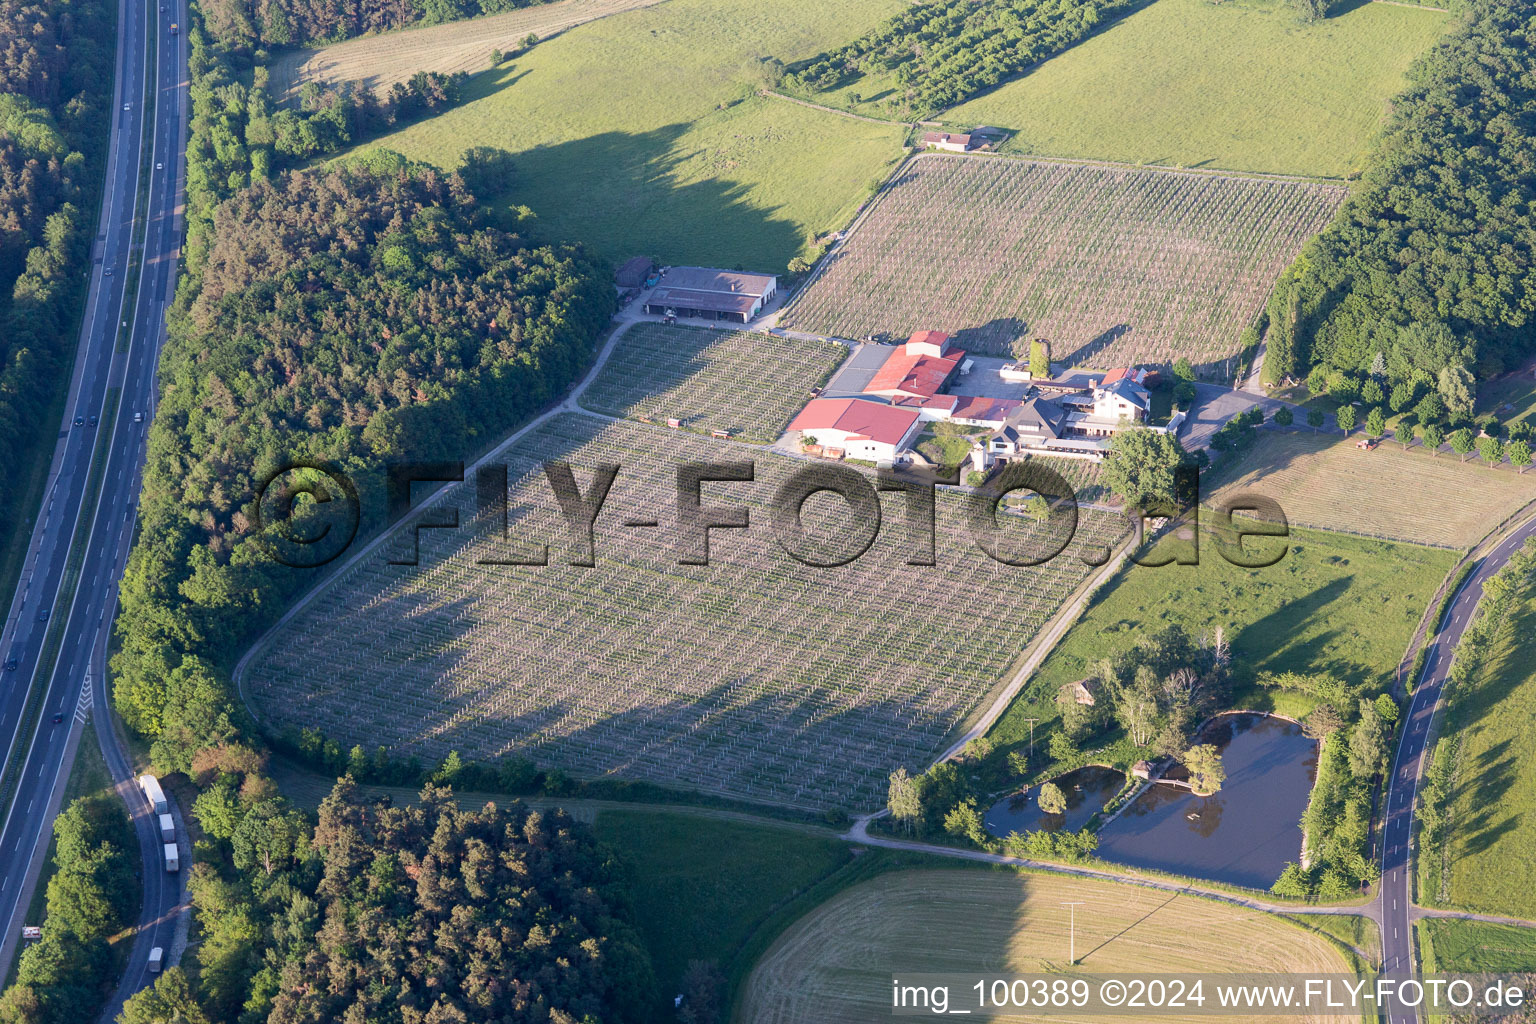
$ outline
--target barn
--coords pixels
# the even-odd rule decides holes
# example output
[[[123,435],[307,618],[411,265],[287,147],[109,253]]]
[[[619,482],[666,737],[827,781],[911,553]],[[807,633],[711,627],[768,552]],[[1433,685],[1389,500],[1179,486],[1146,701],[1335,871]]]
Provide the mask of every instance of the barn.
[[[696,267],[672,267],[664,270],[655,289],[646,300],[644,312],[653,315],[719,320],[746,323],[755,318],[776,294],[776,276]]]

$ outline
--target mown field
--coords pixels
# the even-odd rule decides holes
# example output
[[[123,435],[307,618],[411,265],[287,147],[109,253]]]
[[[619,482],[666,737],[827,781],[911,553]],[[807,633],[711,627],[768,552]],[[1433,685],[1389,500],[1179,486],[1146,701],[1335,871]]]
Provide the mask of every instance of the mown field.
[[[1423,972],[1510,973],[1536,971],[1536,929],[1454,919],[1424,918],[1415,923],[1423,960]]]
[[[1291,523],[1456,548],[1469,547],[1505,518],[1536,497],[1536,474],[1520,475],[1506,463],[1496,470],[1473,458],[1465,462],[1447,450],[1433,456],[1418,443],[1407,449],[1389,439],[1370,452],[1355,448],[1359,433],[1346,440],[1339,432],[1315,433],[1303,429],[1291,432],[1263,431],[1254,446],[1242,455],[1230,471],[1219,471],[1207,488],[1207,501],[1216,502],[1239,491],[1253,491],[1276,499]]]
[[[901,337],[918,328],[946,329],[966,349],[999,354],[1021,353],[1030,338],[1049,339],[1053,361],[1076,367],[1106,368],[1128,364],[1167,364],[1185,356],[1208,376],[1230,379],[1242,332],[1258,313],[1277,274],[1344,199],[1342,187],[1288,181],[1035,161],[931,155],[920,156],[906,168],[812,284],[794,299],[781,318],[782,325],[851,339],[882,332]]]
[[[943,114],[946,123],[1000,125],[1017,131],[1004,150],[1024,153],[1341,178],[1362,168],[1369,144],[1395,95],[1406,86],[1405,70],[1449,25],[1445,12],[1366,2],[1346,8],[1316,24],[1300,25],[1292,8],[1272,0],[1158,0],[1096,36],[1037,67],[1027,75]]]
[[[347,568],[252,659],[243,690],[260,719],[272,729],[315,727],[344,744],[385,744],[400,753],[439,759],[452,749],[477,760],[518,754],[584,778],[612,776],[809,809],[877,807],[884,799],[887,773],[897,766],[924,768],[997,680],[1004,668],[1089,573],[1083,555],[1098,554],[1124,531],[1119,515],[1083,511],[1075,537],[1062,554],[1033,569],[1004,566],[976,549],[959,498],[945,493],[937,504],[937,568],[911,567],[901,494],[885,496],[885,523],[867,553],[836,569],[807,566],[784,554],[768,505],[798,459],[758,452],[753,483],[704,485],[705,505],[746,505],[754,527],[746,532],[714,530],[707,566],[678,564],[685,551],[676,523],[678,463],[744,459],[743,448],[689,433],[571,414],[554,418],[496,457],[510,468],[509,542],[493,530],[422,530],[419,568],[390,565],[376,553]],[[596,526],[596,569],[571,566],[566,529],[540,465],[562,459],[578,467],[583,488],[597,463],[622,466]],[[823,493],[805,502],[805,543],[783,536],[821,563],[853,556],[867,537],[842,500]],[[1062,538],[1057,526],[1007,515],[1002,535],[1005,550],[1040,556]],[[475,523],[473,480],[449,493],[462,524]],[[480,562],[533,557],[547,539],[550,565],[538,568]],[[408,554],[408,530],[385,545],[394,559]],[[658,521],[655,528],[623,526],[638,518]]]
[[[322,48],[285,51],[270,66],[272,92],[276,97],[294,93],[308,81],[353,82],[383,95],[395,83],[406,81],[419,71],[475,74],[490,68],[493,51],[509,53],[519,50],[530,33],[542,40],[586,22],[659,3],[664,0],[557,0],[557,2],[522,8],[495,15],[348,40]]]
[[[1279,971],[1344,973],[1348,968],[1340,952],[1324,938],[1275,917],[1193,897],[1125,885],[1041,874],[907,871],[884,875],[846,890],[800,920],[773,944],[750,975],[734,1019],[741,1024],[861,1024],[890,1015],[891,979],[906,974],[994,975],[1027,972],[1069,973],[1067,901],[1084,901],[1076,910],[1077,970],[1087,973],[1136,973]],[[967,1019],[1080,1021],[1086,1018],[1041,1016],[973,1017]]]
[[[1459,736],[1460,746],[1449,808],[1445,856],[1449,866],[1448,904],[1464,910],[1536,919],[1536,860],[1529,855],[1536,836],[1536,736],[1530,727],[1536,712],[1536,662],[1531,657],[1531,635],[1536,626],[1536,600],[1528,600],[1510,617],[1489,655],[1484,672],[1446,695],[1450,703],[1444,726],[1445,734]]]
[[[468,83],[461,106],[376,140],[378,145],[447,168],[458,166],[470,146],[498,147],[515,155],[514,182],[502,202],[530,208],[539,216],[528,228],[542,236],[585,241],[601,256],[617,261],[642,253],[673,264],[693,263],[774,272],[812,248],[813,238],[843,226],[901,150],[902,128],[867,123],[753,95],[762,82],[761,61],[771,56],[791,61],[851,38],[900,8],[900,0],[854,0],[834,6],[795,0],[766,6],[741,0],[670,0],[652,7],[613,15],[561,34]]]
[[[1060,685],[1085,677],[1096,659],[1133,646],[1140,637],[1174,623],[1198,638],[1223,626],[1231,647],[1233,680],[1241,698],[1236,706],[1296,714],[1310,709],[1296,695],[1259,693],[1249,688],[1262,672],[1330,672],[1356,683],[1384,684],[1395,670],[1430,599],[1457,557],[1451,551],[1307,530],[1293,530],[1285,556],[1273,567],[1250,569],[1233,566],[1218,554],[1212,536],[1204,533],[1198,566],[1127,567],[1113,577],[1063,638],[990,733],[999,742],[1014,743],[1028,736],[1028,715],[1048,721],[1058,716],[1053,702]],[[1247,541],[1257,551],[1277,542]]]
[[[627,328],[598,377],[581,394],[581,404],[594,412],[661,423],[676,417],[686,429],[701,432],[728,430],[736,439],[764,443],[774,441],[809,398],[811,388],[824,383],[849,352],[839,344],[736,331],[724,331],[640,321]]]

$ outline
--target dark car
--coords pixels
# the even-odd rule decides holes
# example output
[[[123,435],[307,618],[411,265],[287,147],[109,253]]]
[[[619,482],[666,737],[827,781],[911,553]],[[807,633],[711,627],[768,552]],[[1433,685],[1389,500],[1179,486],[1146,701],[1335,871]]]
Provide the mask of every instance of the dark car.
[[[50,614],[50,609],[42,609],[39,614],[39,622],[47,622]]]
[[[74,426],[79,427],[84,426],[84,418],[80,416],[76,416],[74,419]]]
[[[13,671],[17,669],[18,665],[18,660],[14,656],[6,660],[4,664],[4,671]]]
[[[64,716],[62,712],[56,712],[52,717],[53,724],[59,724],[63,722]]]
[[[97,416],[93,414],[89,418],[89,425],[93,427],[97,425]]]

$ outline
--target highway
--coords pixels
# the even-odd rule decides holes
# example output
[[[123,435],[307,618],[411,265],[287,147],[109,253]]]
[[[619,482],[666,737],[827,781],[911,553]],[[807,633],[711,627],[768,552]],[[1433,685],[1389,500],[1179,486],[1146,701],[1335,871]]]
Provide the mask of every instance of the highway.
[[[119,582],[132,539],[147,428],[152,417],[155,375],[180,254],[188,98],[186,37],[168,35],[171,21],[186,25],[185,1],[119,0],[118,45],[108,156],[88,293],[64,417],[22,575],[0,636],[0,651],[17,666],[4,672],[0,691],[0,735],[8,765],[25,752],[0,837],[0,964],[10,963],[27,909],[84,725],[93,705],[100,744],[134,819],[143,858],[144,903],[141,924],[122,989],[107,1012],[114,1017],[122,997],[145,984],[147,953],[155,944],[169,948],[174,909],[181,901],[181,876],[164,872],[158,831],[130,778],[130,764],[107,715],[105,658]],[[140,275],[135,283],[129,270],[136,226],[145,226]],[[29,693],[45,692],[41,713],[32,721],[23,720]],[[76,573],[67,570],[72,546],[84,552]],[[140,189],[147,189],[142,223],[134,218]],[[43,657],[50,635],[57,655],[50,668]],[[100,469],[92,486],[93,459]]]
[[[1444,683],[1450,670],[1453,652],[1471,622],[1486,579],[1500,569],[1528,537],[1536,536],[1536,519],[1531,520],[1512,532],[1480,560],[1447,607],[1438,635],[1429,643],[1423,675],[1413,695],[1386,788],[1382,875],[1380,889],[1383,957],[1382,974],[1406,977],[1415,972],[1410,914],[1413,890],[1413,870],[1410,848],[1413,810],[1420,778],[1425,764],[1426,744]],[[1416,1024],[1419,1014],[1411,1008],[1392,1007],[1388,1015],[1389,1024]]]

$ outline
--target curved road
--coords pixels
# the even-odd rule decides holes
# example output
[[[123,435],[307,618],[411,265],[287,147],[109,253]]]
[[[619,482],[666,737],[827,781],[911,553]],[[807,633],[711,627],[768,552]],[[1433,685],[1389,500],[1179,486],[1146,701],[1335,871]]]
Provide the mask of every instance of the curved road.
[[[119,0],[117,67],[108,156],[88,294],[64,418],[23,571],[0,640],[6,659],[17,662],[0,687],[0,741],[4,744],[15,792],[0,831],[0,967],[11,962],[44,856],[90,707],[106,707],[105,656],[118,583],[131,544],[147,426],[151,418],[157,362],[180,256],[182,173],[188,103],[186,37],[168,35],[169,22],[187,23],[182,0]],[[181,902],[180,879],[162,868],[159,834],[132,780],[130,763],[105,711],[96,716],[99,743],[132,815],[141,850],[144,890],[143,915],[121,991],[107,1012],[114,1017],[122,996],[143,986],[149,948],[170,945],[175,909]],[[136,227],[145,227],[136,289],[128,289]],[[36,721],[25,720],[30,695],[45,694]],[[58,654],[51,666],[39,664],[49,640]],[[143,188],[146,206],[136,209]],[[94,462],[98,484],[90,486]]]
[[[1402,977],[1414,973],[1413,939],[1409,916],[1412,905],[1413,869],[1410,848],[1414,802],[1424,764],[1425,747],[1455,647],[1470,624],[1485,580],[1504,566],[1512,554],[1531,537],[1536,536],[1536,517],[1514,530],[1482,557],[1447,607],[1439,633],[1428,646],[1424,672],[1412,696],[1407,719],[1388,780],[1383,828],[1383,857],[1380,899],[1383,956],[1382,973]],[[1417,1024],[1417,1011],[1394,1006],[1388,1014],[1389,1024]]]

